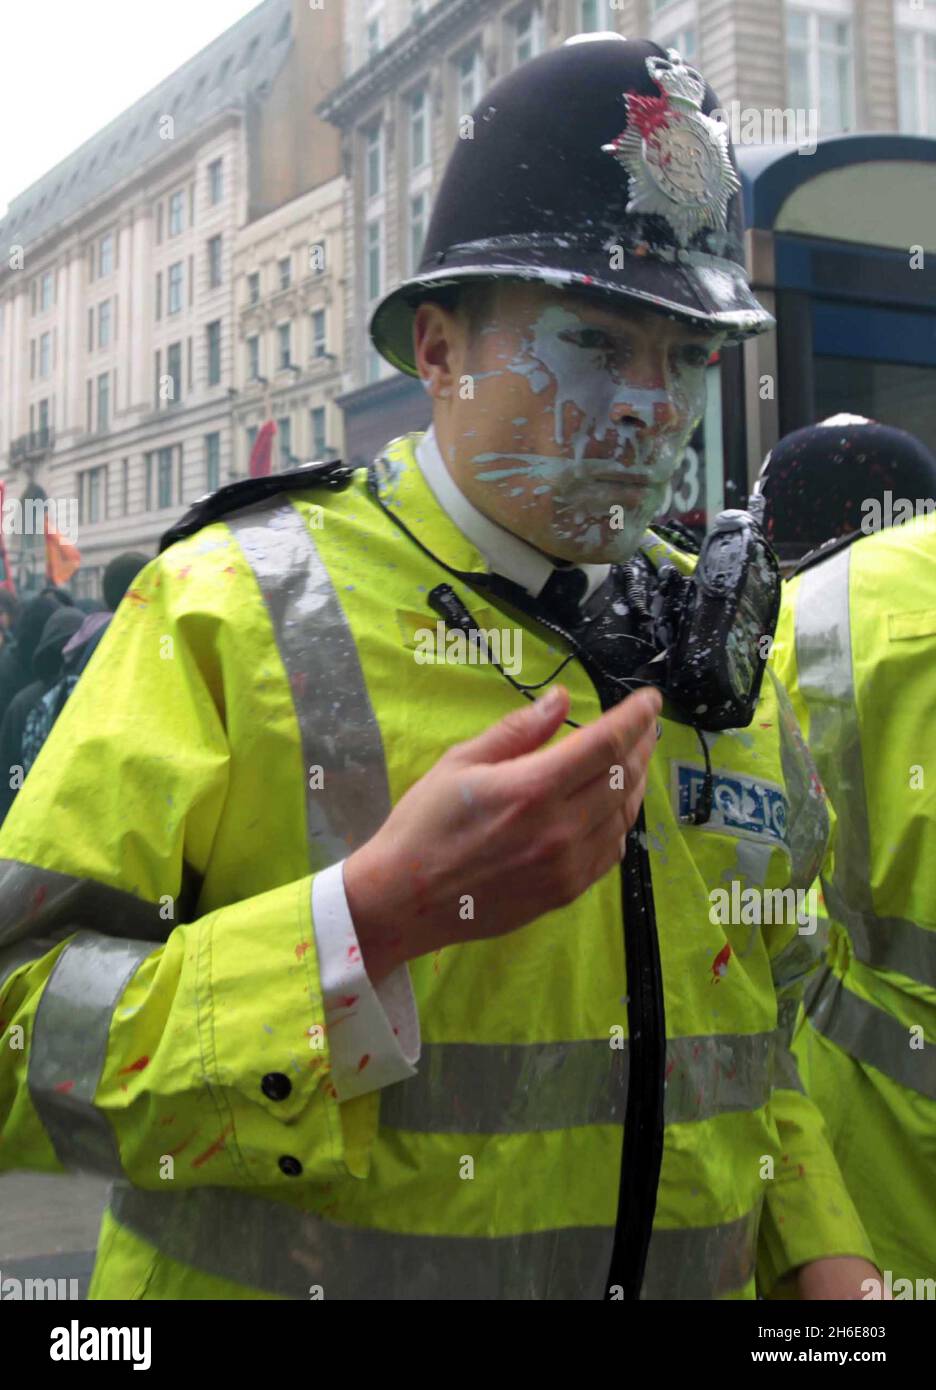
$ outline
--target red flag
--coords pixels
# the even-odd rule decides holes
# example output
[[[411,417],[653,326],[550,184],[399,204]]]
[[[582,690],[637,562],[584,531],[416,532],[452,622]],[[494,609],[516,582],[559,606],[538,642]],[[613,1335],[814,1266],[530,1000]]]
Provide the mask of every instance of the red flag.
[[[273,436],[276,432],[275,421],[269,420],[262,425],[255,440],[251,454],[249,466],[249,476],[254,477],[265,476],[271,473],[272,447]]]
[[[75,545],[64,539],[58,531],[50,525],[47,513],[44,519],[46,554],[46,577],[53,585],[64,585],[80,566],[81,558],[80,553]]]
[[[0,589],[5,589],[15,595],[15,585],[10,570],[2,522],[5,500],[4,486],[0,482]]]

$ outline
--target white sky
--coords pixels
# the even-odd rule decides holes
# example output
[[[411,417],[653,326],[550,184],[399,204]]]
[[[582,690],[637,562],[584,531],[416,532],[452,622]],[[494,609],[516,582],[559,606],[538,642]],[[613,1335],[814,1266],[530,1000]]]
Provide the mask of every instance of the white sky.
[[[79,0],[18,0],[1,4],[0,47],[3,53],[0,75],[0,218],[7,212],[8,202],[257,5],[257,0]]]

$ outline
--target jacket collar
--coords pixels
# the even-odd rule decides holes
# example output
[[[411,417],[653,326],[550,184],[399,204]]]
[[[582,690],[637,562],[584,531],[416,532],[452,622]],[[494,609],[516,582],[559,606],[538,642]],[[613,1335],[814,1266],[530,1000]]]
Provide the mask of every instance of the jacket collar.
[[[391,441],[375,464],[381,500],[399,513],[406,524],[442,561],[454,569],[482,574],[496,573],[512,581],[536,597],[557,569],[546,556],[478,511],[459,489],[444,463],[432,427],[425,434],[415,433]],[[589,580],[585,600],[604,582],[611,571],[608,564],[588,565],[578,566]],[[432,517],[432,541],[419,534],[429,513]]]

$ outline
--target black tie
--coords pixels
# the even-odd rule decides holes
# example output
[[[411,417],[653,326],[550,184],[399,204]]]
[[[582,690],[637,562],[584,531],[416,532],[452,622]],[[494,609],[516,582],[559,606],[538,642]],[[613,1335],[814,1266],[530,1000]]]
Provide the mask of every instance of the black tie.
[[[538,597],[538,602],[548,616],[552,616],[563,626],[571,628],[581,623],[584,617],[581,606],[588,587],[588,577],[581,569],[573,567],[567,568],[555,568],[550,578]]]

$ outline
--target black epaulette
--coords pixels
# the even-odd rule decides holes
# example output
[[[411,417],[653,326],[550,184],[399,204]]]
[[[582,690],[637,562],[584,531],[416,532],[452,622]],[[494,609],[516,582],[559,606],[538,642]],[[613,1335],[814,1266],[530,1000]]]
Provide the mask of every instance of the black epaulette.
[[[826,542],[806,554],[797,564],[786,578],[786,583],[807,569],[822,562],[830,556],[847,548],[866,533],[860,529],[848,534]]]
[[[244,478],[225,485],[197,500],[177,523],[164,533],[159,542],[159,553],[178,541],[192,535],[206,526],[230,513],[282,493],[313,487],[326,487],[334,491],[342,490],[350,484],[355,468],[336,460],[306,463],[292,470],[256,477]]]

